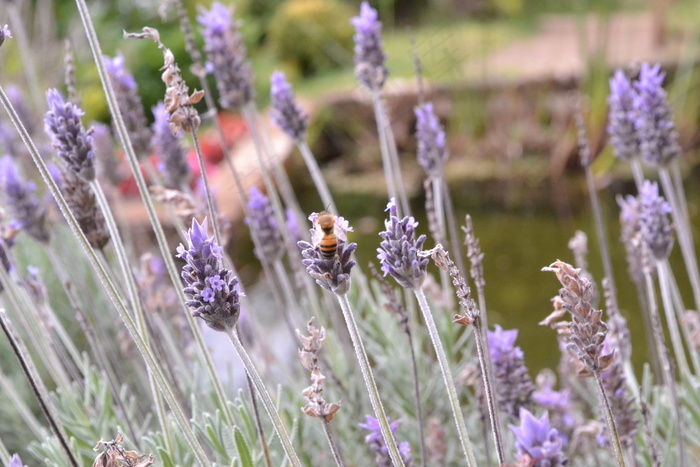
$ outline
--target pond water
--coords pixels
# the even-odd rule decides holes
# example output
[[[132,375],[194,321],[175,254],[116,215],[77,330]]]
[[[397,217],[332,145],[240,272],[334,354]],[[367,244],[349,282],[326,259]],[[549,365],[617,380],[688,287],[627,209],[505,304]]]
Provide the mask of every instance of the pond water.
[[[464,224],[464,215],[469,213],[484,253],[485,291],[490,325],[499,324],[505,329],[517,328],[520,332],[517,343],[523,350],[532,376],[545,367],[556,368],[560,355],[554,330],[537,324],[552,311],[550,299],[557,294],[560,286],[553,273],[541,272],[541,268],[559,259],[574,264],[573,256],[567,245],[578,229],[587,234],[589,250],[589,270],[599,284],[603,274],[594,222],[587,193],[572,195],[563,210],[560,200],[550,199],[549,203],[505,206],[499,203],[484,203],[479,193],[474,196],[461,196],[454,200],[458,226]],[[611,252],[619,305],[630,329],[633,351],[633,363],[637,373],[641,374],[643,364],[649,360],[643,321],[635,286],[628,277],[624,246],[620,242],[619,212],[615,199],[615,195],[632,193],[630,183],[615,183],[599,193]],[[384,198],[365,195],[358,197],[337,197],[340,211],[354,224],[356,232],[351,239],[359,244],[356,255],[358,262],[363,265],[376,260],[376,249],[380,240],[376,233],[383,229],[382,218],[368,215],[383,216]],[[671,262],[679,283],[686,307],[692,307],[692,297],[678,246],[674,245]],[[696,233],[700,227],[698,220],[698,189],[686,181],[690,215]],[[412,208],[421,225],[420,230],[423,234],[428,232],[421,200],[414,200]],[[571,186],[582,186],[581,179],[574,179]],[[433,245],[429,238],[425,246]]]

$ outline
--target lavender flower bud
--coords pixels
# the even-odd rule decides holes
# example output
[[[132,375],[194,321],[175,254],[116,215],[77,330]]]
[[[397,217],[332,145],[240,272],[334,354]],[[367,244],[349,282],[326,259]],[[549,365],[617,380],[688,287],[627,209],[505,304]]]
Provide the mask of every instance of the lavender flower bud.
[[[276,71],[271,75],[271,104],[272,108],[270,112],[271,117],[277,126],[293,139],[298,142],[303,141],[308,124],[308,118],[296,102],[291,86],[286,79],[284,73]]]
[[[635,84],[638,93],[634,101],[636,112],[635,128],[638,134],[642,159],[648,164],[658,168],[665,166],[680,154],[681,150],[678,141],[678,135],[662,84],[666,72],[661,72],[659,63],[652,68],[644,62],[641,69],[639,79]]]
[[[550,425],[557,429],[564,443],[566,443],[576,426],[576,420],[573,415],[572,406],[570,400],[570,391],[566,389],[560,391],[556,391],[552,389],[555,377],[550,370],[543,370],[537,378],[538,389],[532,395],[533,401],[538,404],[547,409],[550,415]]]
[[[414,107],[414,111],[417,118],[416,129],[416,137],[418,142],[417,155],[418,162],[425,171],[429,178],[438,178],[442,175],[443,167],[449,156],[448,150],[446,144],[446,138],[444,129],[434,112],[432,102]]]
[[[272,207],[268,197],[263,194],[255,187],[250,188],[250,196],[248,202],[248,207],[249,217],[246,218],[246,224],[248,224],[252,235],[257,235],[258,245],[261,251],[256,248],[255,253],[259,260],[264,261],[271,262],[280,257],[284,251],[282,236]]]
[[[622,361],[622,353],[618,350],[615,355],[615,359],[609,370],[601,374],[601,378],[606,392],[608,395],[616,426],[621,445],[627,447],[631,446],[635,439],[637,422],[636,417],[636,410],[633,403],[633,398],[628,394],[626,378]],[[609,334],[604,344],[604,351],[610,352],[619,347],[611,338],[613,334]],[[604,424],[604,431],[598,438],[599,443],[602,445],[609,443],[609,434],[607,428],[607,424]]]
[[[352,258],[352,254],[357,248],[357,243],[347,243],[347,232],[353,230],[345,219],[339,216],[333,216],[327,213],[322,216],[313,212],[308,218],[315,227],[310,229],[311,243],[300,241],[296,244],[302,249],[302,262],[308,272],[322,288],[340,295],[347,293],[351,282],[350,272],[356,263]],[[328,258],[328,251],[334,241],[338,248],[332,257]],[[332,225],[325,225],[328,221],[327,216],[332,216],[333,221]],[[324,252],[320,251],[323,244]]]
[[[20,176],[11,156],[5,156],[0,161],[0,182],[12,219],[10,226],[14,229],[24,229],[27,233],[38,241],[46,243],[49,239],[49,234],[46,223],[46,211],[34,194],[36,187],[34,183],[30,181],[25,183]]]
[[[639,154],[639,142],[635,128],[635,119],[636,111],[634,106],[637,94],[630,81],[621,70],[617,70],[610,82],[610,94],[608,98],[609,109],[607,130],[614,153],[620,160],[629,161]]]
[[[386,230],[378,234],[384,239],[380,244],[381,248],[377,249],[382,271],[385,275],[390,274],[402,287],[416,289],[420,288],[426,274],[428,259],[417,254],[421,251],[426,238],[423,234],[417,238],[415,233],[418,223],[412,216],[407,216],[402,219],[398,219],[397,208],[393,197],[385,209],[390,213],[390,219],[385,221]]]
[[[523,465],[532,465],[538,467],[553,467],[566,466],[568,461],[562,452],[563,442],[556,429],[550,427],[548,413],[545,411],[541,417],[537,418],[525,408],[520,408],[520,426],[509,425],[509,427],[516,437],[516,445],[519,461],[523,461],[528,457],[532,460],[531,464],[524,463]]]
[[[115,93],[118,105],[124,118],[124,123],[132,141],[133,147],[135,152],[139,158],[144,158],[149,156],[151,152],[151,148],[150,143],[151,137],[143,107],[142,102],[139,96],[136,82],[133,76],[125,68],[125,60],[123,55],[119,54],[113,58],[104,55],[104,63]]]
[[[353,38],[355,44],[354,49],[355,74],[361,84],[370,90],[378,90],[383,87],[389,72],[385,65],[386,57],[383,48],[381,34],[382,24],[378,19],[378,13],[366,1],[361,4],[360,15],[351,19],[351,23],[355,28],[356,32]]]
[[[602,310],[595,309],[591,304],[593,297],[592,282],[583,276],[580,269],[575,269],[568,264],[561,261],[557,261],[548,267],[543,268],[543,271],[553,271],[564,288],[559,289],[560,307],[571,315],[572,320],[568,325],[568,339],[567,348],[583,363],[585,368],[579,373],[583,375],[604,371],[609,367],[612,361],[613,354],[604,354],[603,345],[608,326],[602,320]]]
[[[617,196],[617,202],[620,208],[621,240],[626,250],[626,256],[628,267],[628,273],[633,281],[638,285],[644,284],[645,280],[644,273],[644,266],[649,263],[648,257],[650,251],[644,246],[641,232],[640,213],[640,204],[638,198],[630,195],[625,196],[627,197]]]
[[[21,460],[18,454],[14,453],[10,461],[9,467],[26,467]]]
[[[497,390],[499,408],[510,417],[517,418],[520,408],[530,406],[534,387],[525,365],[523,351],[515,343],[518,333],[517,329],[505,331],[497,324],[494,331],[487,331],[491,359],[496,380],[495,386]]]
[[[152,128],[153,134],[152,141],[152,145],[159,158],[158,168],[163,178],[163,183],[165,187],[185,191],[191,181],[192,175],[191,169],[187,161],[187,155],[181,141],[182,135],[172,133],[168,119],[168,115],[162,102],[153,108],[152,111],[155,118]]]
[[[181,275],[185,283],[184,292],[189,299],[185,304],[192,309],[192,316],[202,318],[206,324],[216,331],[224,332],[232,330],[237,321],[240,311],[238,280],[231,271],[223,267],[223,250],[207,232],[207,218],[200,225],[194,217],[191,228],[185,233],[188,244],[187,248],[181,243],[177,249],[177,256],[185,260]]]
[[[644,180],[639,197],[640,209],[640,224],[642,236],[649,248],[651,252],[657,260],[663,260],[669,256],[673,246],[673,229],[668,218],[668,214],[671,213],[671,207],[659,193],[657,184]]]
[[[201,9],[201,15],[196,19],[203,26],[202,33],[205,43],[204,48],[208,58],[207,70],[215,74],[220,104],[224,109],[237,109],[252,101],[256,95],[252,83],[252,73],[250,64],[247,59],[245,46],[240,30],[240,24],[233,20],[233,14],[232,10],[218,2],[213,2],[209,11]]]
[[[11,32],[6,23],[1,29],[0,27],[0,46],[2,46],[4,42],[7,38],[11,38],[13,37]]]
[[[73,171],[66,167],[62,167],[61,174],[61,190],[71,211],[75,217],[81,229],[86,236],[91,246],[96,249],[102,249],[108,242],[110,238],[106,225],[104,216],[98,205],[93,192],[88,182],[81,178]]]
[[[378,420],[370,416],[366,416],[366,422],[357,425],[372,432],[365,437],[365,442],[369,447],[375,456],[375,462],[378,467],[390,467],[394,465],[391,459],[383,437],[381,431]],[[407,441],[397,443],[400,456],[406,467],[410,467],[414,466],[411,451],[411,446]],[[392,434],[396,440],[395,432],[401,423],[401,419],[390,424],[390,429]]]
[[[322,418],[325,422],[329,422],[333,419],[335,414],[341,407],[341,403],[330,403],[326,402],[322,395],[324,382],[326,378],[321,372],[318,362],[318,354],[321,349],[326,337],[326,333],[323,327],[320,330],[313,325],[314,318],[311,318],[306,326],[310,336],[303,336],[297,328],[296,332],[304,348],[299,350],[299,356],[303,366],[311,372],[312,385],[304,389],[303,395],[307,404],[302,408],[302,412],[309,416],[313,417]]]
[[[47,94],[47,100],[50,108],[45,117],[45,131],[51,138],[58,155],[64,162],[69,169],[89,183],[95,179],[94,155],[92,147],[92,139],[91,132],[84,129],[81,119],[85,112],[76,105],[65,101],[59,92],[55,89],[48,89]]]

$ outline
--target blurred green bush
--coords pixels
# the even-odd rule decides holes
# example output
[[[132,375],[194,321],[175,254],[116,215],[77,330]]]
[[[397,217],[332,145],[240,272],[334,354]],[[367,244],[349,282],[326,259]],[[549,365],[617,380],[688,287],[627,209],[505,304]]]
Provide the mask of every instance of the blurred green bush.
[[[271,22],[268,36],[270,48],[278,59],[288,68],[306,77],[321,72],[347,65],[352,61],[352,38],[354,31],[349,19],[356,14],[349,6],[337,0],[289,0],[281,7]]]

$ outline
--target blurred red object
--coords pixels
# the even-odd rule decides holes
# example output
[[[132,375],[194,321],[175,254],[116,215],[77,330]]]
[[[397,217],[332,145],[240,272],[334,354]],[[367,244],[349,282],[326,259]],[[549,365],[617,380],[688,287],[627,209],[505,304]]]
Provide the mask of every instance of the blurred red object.
[[[223,161],[224,155],[220,143],[216,128],[209,126],[198,133],[199,141],[208,175],[213,175],[217,165]],[[239,115],[221,112],[217,117],[229,149],[233,148],[241,138],[245,137],[248,132],[247,125],[244,119]],[[132,173],[119,184],[119,191],[126,196],[138,196],[139,191]],[[187,159],[193,174],[193,187],[197,186],[196,182],[199,178],[200,172],[199,165],[195,151],[192,149],[188,151]],[[152,167],[157,168],[159,161],[157,154],[153,154],[148,158],[148,162]],[[147,183],[150,183],[148,173],[143,166],[144,162],[140,162],[140,169]]]

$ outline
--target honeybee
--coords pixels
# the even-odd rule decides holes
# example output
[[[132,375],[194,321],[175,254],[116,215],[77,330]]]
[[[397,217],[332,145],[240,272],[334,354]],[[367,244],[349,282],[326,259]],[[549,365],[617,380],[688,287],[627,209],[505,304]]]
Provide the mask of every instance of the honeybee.
[[[318,227],[323,232],[323,236],[318,243],[321,254],[324,259],[332,259],[336,255],[338,243],[336,234],[334,232],[336,223],[336,219],[334,215],[327,211],[319,213],[316,220]]]

